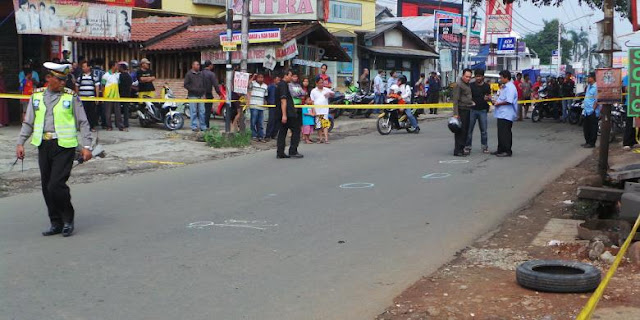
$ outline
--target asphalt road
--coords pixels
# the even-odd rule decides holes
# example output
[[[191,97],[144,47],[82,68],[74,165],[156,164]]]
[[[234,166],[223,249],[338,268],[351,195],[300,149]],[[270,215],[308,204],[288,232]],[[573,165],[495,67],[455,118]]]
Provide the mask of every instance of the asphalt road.
[[[479,153],[479,135],[475,139],[476,148],[468,163],[439,163],[452,158],[453,136],[446,129],[445,120],[423,123],[419,136],[400,132],[384,137],[376,133],[344,139],[329,145],[301,146],[303,160],[276,160],[273,151],[71,187],[76,212],[76,234],[70,238],[39,236],[39,232],[48,225],[44,203],[39,192],[1,199],[0,250],[0,318],[10,319],[369,319],[382,312],[403,289],[449,260],[458,251],[498,225],[505,215],[518,208],[567,168],[580,162],[590,151],[578,147],[583,141],[579,127],[550,123],[517,123],[514,128],[514,158],[497,158]],[[496,147],[496,128],[492,119],[489,134],[491,148]],[[368,183],[369,188],[351,189],[339,187],[348,183]]]

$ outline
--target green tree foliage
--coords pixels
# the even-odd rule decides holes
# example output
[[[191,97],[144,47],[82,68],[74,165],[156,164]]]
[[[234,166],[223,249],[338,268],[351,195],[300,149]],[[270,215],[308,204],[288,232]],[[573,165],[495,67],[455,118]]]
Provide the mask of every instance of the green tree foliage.
[[[524,40],[528,47],[534,50],[539,55],[540,63],[546,65],[551,64],[551,59],[552,51],[557,49],[558,20],[556,19],[550,21],[544,20],[544,29],[534,34],[525,35]],[[573,42],[570,40],[562,38],[561,44],[562,48],[562,63],[566,64],[570,61],[572,56]]]

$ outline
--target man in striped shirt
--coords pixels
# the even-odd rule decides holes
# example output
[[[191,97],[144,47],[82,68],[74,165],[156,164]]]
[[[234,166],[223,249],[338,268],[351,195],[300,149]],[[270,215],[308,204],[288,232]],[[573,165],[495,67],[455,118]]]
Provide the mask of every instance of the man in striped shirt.
[[[95,78],[91,69],[87,62],[83,61],[81,65],[82,71],[82,75],[77,78],[78,95],[81,97],[96,97],[100,86],[99,80]],[[98,115],[96,107],[96,103],[93,101],[83,101],[83,105],[89,121],[91,130],[93,132],[95,132],[98,125]]]

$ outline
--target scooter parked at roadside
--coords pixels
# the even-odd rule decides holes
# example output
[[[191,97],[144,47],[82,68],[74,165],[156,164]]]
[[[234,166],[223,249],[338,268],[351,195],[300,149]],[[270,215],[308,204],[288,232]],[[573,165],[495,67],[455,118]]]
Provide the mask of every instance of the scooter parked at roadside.
[[[153,124],[158,123],[163,123],[166,129],[171,130],[180,130],[184,125],[184,115],[178,110],[179,106],[176,102],[169,101],[162,104],[145,101],[139,105],[136,111],[138,118],[141,127],[149,127]],[[173,92],[166,84],[163,88],[165,99],[175,99]],[[152,98],[147,96],[146,96],[142,98]]]

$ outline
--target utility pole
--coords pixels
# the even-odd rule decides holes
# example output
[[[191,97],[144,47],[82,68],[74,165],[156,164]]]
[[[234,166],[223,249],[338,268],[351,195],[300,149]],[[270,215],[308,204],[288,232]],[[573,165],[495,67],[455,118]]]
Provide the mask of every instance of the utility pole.
[[[558,29],[557,48],[558,56],[557,73],[557,77],[561,76],[560,75],[560,70],[562,62],[561,42],[562,26],[559,19],[558,20]]]
[[[461,75],[462,71],[462,29],[464,25],[464,0],[462,2],[461,15],[460,22],[459,39],[458,48],[457,53],[458,51],[457,67],[458,75]]]
[[[599,39],[603,45],[604,63],[606,68],[610,68],[613,67],[614,36],[614,0],[605,0],[603,6],[604,13],[603,26],[603,39]],[[602,112],[602,125],[599,155],[598,170],[599,175],[604,179],[606,176],[608,168],[608,163],[609,143],[611,128],[611,104],[604,104]]]
[[[231,105],[232,83],[233,85],[232,78],[233,74],[232,65],[232,52],[228,51],[227,53],[226,74],[225,85],[226,89],[225,122],[225,133],[228,134],[230,133],[231,125],[230,117],[231,113]],[[227,0],[227,17],[226,15],[227,23],[227,37],[228,41],[232,41],[233,17],[233,0]]]
[[[464,64],[465,68],[469,68],[469,55],[470,39],[472,19],[472,15],[474,15],[474,7],[471,6],[469,10],[469,14],[467,20],[466,38],[465,51],[465,60],[464,58],[465,63]]]
[[[247,66],[249,41],[248,36],[249,32],[250,10],[249,11],[250,5],[250,0],[243,0],[243,7],[241,25],[241,68],[240,66],[242,72],[247,72]]]
[[[518,38],[516,38],[515,46],[516,62],[515,67],[516,73],[519,69],[519,47]]]

